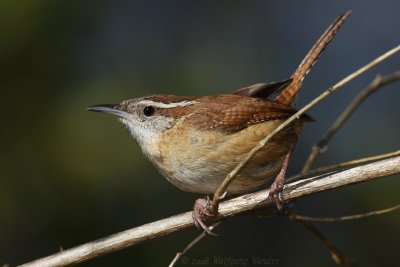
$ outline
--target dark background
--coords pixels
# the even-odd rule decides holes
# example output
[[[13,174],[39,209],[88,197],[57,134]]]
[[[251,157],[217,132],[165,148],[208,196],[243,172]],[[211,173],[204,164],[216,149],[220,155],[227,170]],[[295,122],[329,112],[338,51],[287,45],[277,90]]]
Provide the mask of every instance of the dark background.
[[[22,1],[2,0],[0,4],[0,66],[1,112],[0,152],[0,264],[15,265],[41,257],[136,226],[191,209],[195,199],[201,196],[180,191],[168,183],[143,156],[139,148],[115,118],[84,111],[91,104],[119,102],[124,99],[157,93],[200,95],[221,93],[254,83],[287,79],[308,50],[324,30],[341,12],[352,9],[353,13],[305,81],[298,103],[302,106],[343,77],[400,43],[400,4],[398,0],[376,1],[91,1]],[[327,251],[317,239],[300,225],[283,218],[240,217],[227,220],[217,230],[219,237],[208,237],[191,250],[188,255],[190,261],[225,256],[237,259],[255,256],[279,259],[279,266],[334,266]],[[354,115],[329,145],[329,151],[318,160],[317,165],[321,166],[392,151],[399,149],[399,84],[392,84],[371,97]],[[360,266],[388,266],[398,264],[399,212],[350,222],[316,224],[347,255],[356,260]],[[318,216],[337,216],[369,211],[398,204],[400,180],[396,176],[310,196],[296,202],[296,209],[303,214]],[[290,173],[298,172],[305,160],[310,149],[349,101],[378,74],[388,74],[399,69],[399,56],[396,55],[359,78],[309,112],[318,121],[307,125],[291,162]],[[178,251],[200,232],[189,229],[84,263],[82,266],[166,266]]]

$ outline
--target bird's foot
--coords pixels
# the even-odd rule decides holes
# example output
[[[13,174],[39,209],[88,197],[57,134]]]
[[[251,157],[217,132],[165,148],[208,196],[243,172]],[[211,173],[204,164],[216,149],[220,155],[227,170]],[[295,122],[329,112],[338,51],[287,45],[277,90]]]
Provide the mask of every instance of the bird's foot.
[[[215,212],[213,208],[213,204],[208,196],[205,198],[197,199],[195,202],[192,213],[192,217],[195,224],[198,229],[203,230],[207,233],[211,235],[216,236],[207,225],[207,223],[211,221],[216,216],[217,210]]]

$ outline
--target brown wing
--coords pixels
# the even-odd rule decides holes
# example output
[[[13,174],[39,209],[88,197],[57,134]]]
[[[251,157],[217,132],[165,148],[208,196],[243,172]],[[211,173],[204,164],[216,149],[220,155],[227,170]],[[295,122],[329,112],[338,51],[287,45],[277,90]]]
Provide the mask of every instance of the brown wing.
[[[285,119],[293,115],[296,111],[295,109],[289,106],[258,98],[248,97],[236,95],[219,95],[215,96],[201,98],[201,103],[197,106],[197,110],[193,113],[192,120],[194,124],[203,129],[211,129],[229,133],[241,130],[253,124],[259,123],[271,120],[280,119]],[[306,119],[310,117],[305,115],[302,118]]]

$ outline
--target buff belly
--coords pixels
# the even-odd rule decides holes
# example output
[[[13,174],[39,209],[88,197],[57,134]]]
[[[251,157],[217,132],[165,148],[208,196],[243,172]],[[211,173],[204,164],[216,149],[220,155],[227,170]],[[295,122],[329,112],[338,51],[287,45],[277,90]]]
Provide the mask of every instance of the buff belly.
[[[214,193],[228,173],[233,170],[236,166],[259,141],[280,124],[282,120],[274,120],[253,125],[235,133],[228,134],[211,130],[207,133],[193,129],[184,132],[177,124],[173,132],[165,131],[171,138],[162,138],[158,140],[174,140],[166,143],[158,142],[159,151],[163,151],[159,157],[153,157],[153,162],[167,179],[177,187],[185,191],[209,194]],[[297,141],[297,136],[301,129],[301,122],[279,133],[263,148],[257,153],[235,178],[228,188],[228,194],[238,194],[252,191],[265,184],[280,171],[284,157]]]

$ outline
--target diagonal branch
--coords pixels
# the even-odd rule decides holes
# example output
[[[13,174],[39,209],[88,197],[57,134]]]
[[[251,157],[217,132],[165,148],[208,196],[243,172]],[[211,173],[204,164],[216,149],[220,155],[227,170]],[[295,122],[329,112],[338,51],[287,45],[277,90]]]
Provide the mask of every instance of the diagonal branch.
[[[296,221],[300,223],[310,231],[323,243],[330,253],[332,258],[336,264],[340,265],[349,266],[355,266],[354,262],[349,259],[342,254],[339,250],[333,243],[331,240],[324,236],[318,228],[308,220],[300,220],[290,214],[289,213],[289,218]]]
[[[191,212],[184,213],[134,228],[91,242],[27,263],[20,266],[63,266],[75,264],[115,251],[135,245],[147,240],[155,238],[193,226],[194,223],[192,219]],[[284,200],[289,200],[342,186],[400,173],[400,156],[341,171],[331,175],[322,175],[295,182],[288,184],[284,187],[283,196]],[[340,88],[352,80],[394,54],[400,51],[400,45],[399,45],[348,76],[316,98],[286,121],[280,125],[277,129],[261,141],[233,171],[229,173],[224,182],[214,196],[214,203],[217,207],[225,190],[229,183],[246,164],[256,152],[264,146],[272,136],[294,121],[309,109]],[[232,216],[270,205],[271,201],[268,197],[269,190],[264,190],[258,192],[241,196],[221,203],[218,216],[216,217],[216,221]],[[225,189],[219,190],[225,185]]]
[[[350,161],[344,162],[339,163],[314,169],[311,170],[306,172],[307,173],[302,173],[291,176],[287,179],[287,182],[291,182],[295,180],[297,180],[301,178],[306,178],[311,176],[315,176],[319,174],[327,173],[342,168],[346,168],[353,167],[357,165],[360,165],[377,161],[398,156],[400,156],[400,150],[399,150],[392,152],[373,156],[356,159]]]
[[[325,150],[327,144],[353,113],[369,96],[377,91],[386,85],[396,81],[400,80],[400,71],[398,71],[383,77],[379,75],[371,82],[371,84],[358,94],[342,113],[339,116],[329,129],[317,144],[313,146],[310,154],[302,170],[301,174],[304,174],[309,171],[319,155],[321,155]]]
[[[204,231],[193,240],[186,246],[182,252],[178,252],[168,267],[173,267],[181,257],[185,254],[195,245],[199,242],[205,237],[207,236],[207,232]],[[221,222],[218,222],[213,225],[208,228],[211,230],[211,231],[217,227]]]
[[[340,89],[345,85],[354,79],[372,68],[395,54],[400,51],[400,45],[397,46],[388,51],[383,54],[344,78],[324,92],[302,108],[280,125],[257,144],[246,156],[225,178],[214,194],[213,199],[213,211],[217,211],[220,202],[229,185],[240,171],[244,168],[254,155],[266,145],[269,140],[273,137],[280,131],[296,120],[300,118],[300,116],[320,102],[336,91]]]
[[[364,213],[338,217],[313,217],[296,214],[292,213],[291,216],[293,218],[299,220],[311,221],[316,222],[335,222],[352,220],[359,219],[367,218],[368,217],[380,215],[400,209],[400,205],[396,205],[391,207],[379,210],[376,210]]]
[[[65,250],[41,259],[22,265],[26,267],[41,266],[39,267],[52,266],[61,266],[76,264],[108,253],[126,248],[140,243],[144,241],[156,238],[181,230],[185,229],[194,225],[190,212],[187,212],[134,228],[91,242],[69,249]],[[372,180],[400,173],[400,156],[383,160],[345,170],[331,174],[321,175],[298,181],[285,185],[283,193],[284,200],[289,200],[351,184]],[[268,197],[269,189],[241,196],[221,203],[218,216],[215,220],[219,221],[226,218],[273,204]]]

